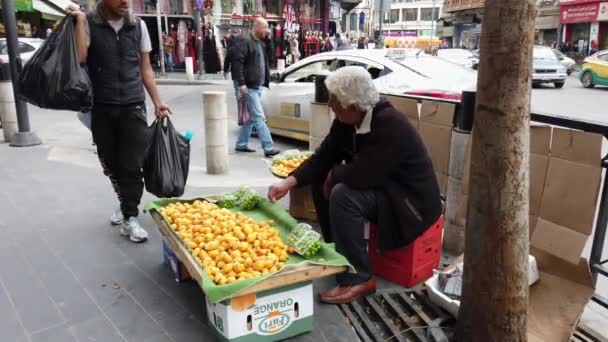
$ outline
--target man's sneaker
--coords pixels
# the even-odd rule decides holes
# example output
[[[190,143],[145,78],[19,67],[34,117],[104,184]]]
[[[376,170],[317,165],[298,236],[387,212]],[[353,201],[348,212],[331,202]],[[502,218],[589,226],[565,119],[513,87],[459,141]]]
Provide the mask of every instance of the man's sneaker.
[[[112,214],[110,218],[110,220],[111,224],[116,226],[122,224],[124,220],[122,212],[120,208],[118,208]]]
[[[148,234],[141,226],[138,221],[137,217],[130,217],[127,221],[123,222],[119,233],[123,236],[129,236],[130,240],[134,242],[142,242],[146,240],[148,236]]]

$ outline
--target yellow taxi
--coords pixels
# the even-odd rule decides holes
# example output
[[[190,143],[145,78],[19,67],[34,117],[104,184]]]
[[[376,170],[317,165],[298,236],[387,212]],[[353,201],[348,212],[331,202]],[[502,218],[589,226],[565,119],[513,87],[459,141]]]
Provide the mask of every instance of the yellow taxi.
[[[586,58],[579,74],[579,78],[585,88],[591,88],[598,85],[608,86],[608,50],[603,50],[591,56]]]

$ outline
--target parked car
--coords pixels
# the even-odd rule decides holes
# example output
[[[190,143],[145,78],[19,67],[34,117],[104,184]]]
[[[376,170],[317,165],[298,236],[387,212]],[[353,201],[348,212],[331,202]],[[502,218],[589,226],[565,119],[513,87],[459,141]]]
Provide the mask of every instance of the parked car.
[[[452,48],[454,49],[439,49],[437,52],[437,56],[448,61],[452,62],[465,67],[473,69],[479,62],[478,56],[475,56],[472,51],[465,49]]]
[[[566,69],[567,71],[567,75],[571,75],[574,70],[574,65],[575,67],[576,63],[573,59],[568,57],[565,55],[560,51],[556,49],[552,49],[553,53],[554,53],[561,63]]]
[[[36,38],[18,38],[18,45],[19,51],[23,64],[25,64],[43,44],[45,40]],[[5,38],[0,38],[0,59],[4,64],[9,62],[8,50],[7,43]]]
[[[542,46],[534,46],[533,51],[533,68],[532,83],[534,87],[536,87],[544,83],[553,83],[556,88],[561,88],[564,86],[567,76],[566,68],[562,65],[550,47]]]
[[[608,50],[604,50],[599,52],[598,52],[593,55],[586,58],[579,73],[580,80],[585,88],[591,88],[598,85],[608,86]]]
[[[476,85],[476,72],[472,70],[440,58],[428,55],[419,49],[366,49],[337,51],[318,54],[304,59],[286,69],[282,73],[273,75],[269,90],[263,92],[262,103],[269,127],[273,134],[290,137],[304,141],[308,141],[309,123],[311,112],[311,103],[314,99],[315,89],[314,81],[317,75],[326,74],[345,66],[356,65],[366,68],[370,73],[379,91],[386,94],[423,96],[458,101],[463,90],[474,89]]]

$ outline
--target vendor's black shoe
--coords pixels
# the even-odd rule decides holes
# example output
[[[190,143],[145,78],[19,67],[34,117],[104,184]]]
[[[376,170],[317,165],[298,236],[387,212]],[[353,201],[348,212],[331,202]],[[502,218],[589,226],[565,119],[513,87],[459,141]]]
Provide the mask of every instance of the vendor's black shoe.
[[[269,158],[277,155],[280,154],[280,151],[275,149],[271,149],[271,150],[265,152],[264,154],[266,158]]]
[[[257,151],[248,147],[236,147],[235,150],[236,152],[253,153]]]

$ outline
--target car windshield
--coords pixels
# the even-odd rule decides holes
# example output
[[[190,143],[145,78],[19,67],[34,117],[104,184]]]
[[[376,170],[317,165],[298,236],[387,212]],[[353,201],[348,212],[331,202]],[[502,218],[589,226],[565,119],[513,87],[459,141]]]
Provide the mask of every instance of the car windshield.
[[[556,57],[552,50],[548,48],[534,48],[533,53],[533,58],[536,59],[544,60],[545,59],[550,60],[554,60],[557,58]]]
[[[554,54],[557,58],[561,58],[565,57],[561,51],[554,49],[552,49],[552,50]]]

